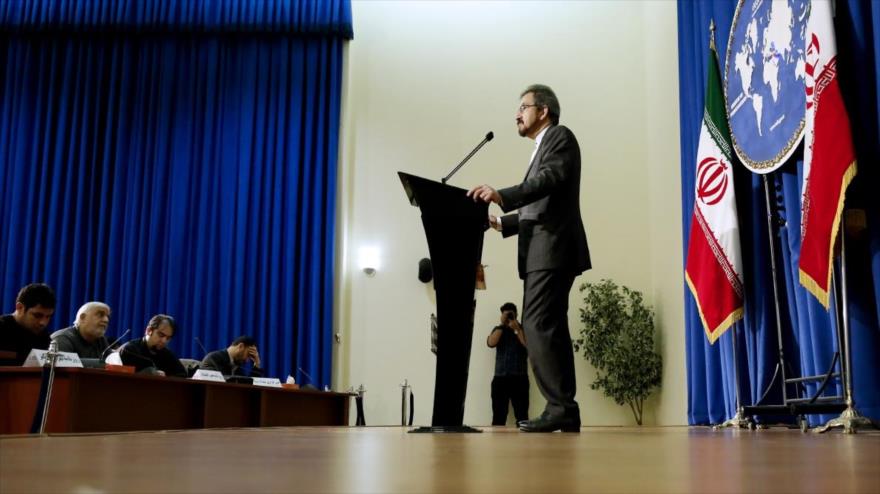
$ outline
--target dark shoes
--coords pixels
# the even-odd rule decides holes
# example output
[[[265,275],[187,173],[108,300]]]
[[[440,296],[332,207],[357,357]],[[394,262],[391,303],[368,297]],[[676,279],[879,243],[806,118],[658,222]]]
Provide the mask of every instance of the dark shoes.
[[[581,425],[579,416],[551,416],[545,411],[540,417],[519,423],[519,429],[523,432],[553,432],[559,430],[563,432],[572,432],[579,433]]]

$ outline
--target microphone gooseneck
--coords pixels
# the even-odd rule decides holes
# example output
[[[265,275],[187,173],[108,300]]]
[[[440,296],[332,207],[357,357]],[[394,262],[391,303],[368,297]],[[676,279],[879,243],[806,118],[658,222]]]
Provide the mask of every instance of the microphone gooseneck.
[[[313,385],[314,386],[315,385],[314,381],[311,376],[300,367],[297,367],[297,370],[301,373],[309,380],[309,384]]]
[[[102,353],[99,359],[103,362],[106,357],[108,351],[114,348],[116,344],[131,332],[131,330],[129,327],[123,334],[118,337],[111,343],[108,346]]]
[[[194,337],[194,340],[202,351],[203,353],[203,357],[205,354],[206,356],[208,352],[207,351],[201,342],[198,337]]]
[[[494,138],[494,133],[490,131],[486,135],[484,139],[446,176],[440,180],[444,185],[473,155],[481,149],[481,147]]]

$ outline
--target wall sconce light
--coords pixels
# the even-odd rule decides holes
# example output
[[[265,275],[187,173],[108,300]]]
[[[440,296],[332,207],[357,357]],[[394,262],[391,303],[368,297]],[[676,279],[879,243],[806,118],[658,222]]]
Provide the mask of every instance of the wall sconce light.
[[[378,247],[369,246],[367,247],[360,247],[358,253],[358,266],[369,276],[374,276],[380,265],[380,252]]]

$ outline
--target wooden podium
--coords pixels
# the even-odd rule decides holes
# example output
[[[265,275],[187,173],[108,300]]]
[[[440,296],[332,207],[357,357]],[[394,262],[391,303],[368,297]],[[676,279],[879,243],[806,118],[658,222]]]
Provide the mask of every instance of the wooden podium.
[[[437,304],[437,354],[432,426],[416,429],[411,432],[480,432],[463,424],[463,419],[474,322],[476,273],[481,260],[484,233],[488,226],[488,203],[467,198],[467,190],[401,172],[398,173],[410,203],[420,208],[432,265]]]

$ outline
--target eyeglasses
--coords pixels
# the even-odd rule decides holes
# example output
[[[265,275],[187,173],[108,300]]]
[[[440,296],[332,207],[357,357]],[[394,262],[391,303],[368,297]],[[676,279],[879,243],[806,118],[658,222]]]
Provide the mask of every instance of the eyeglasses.
[[[533,104],[523,104],[518,107],[518,113],[522,113],[528,108],[533,107],[537,107],[541,105]]]

